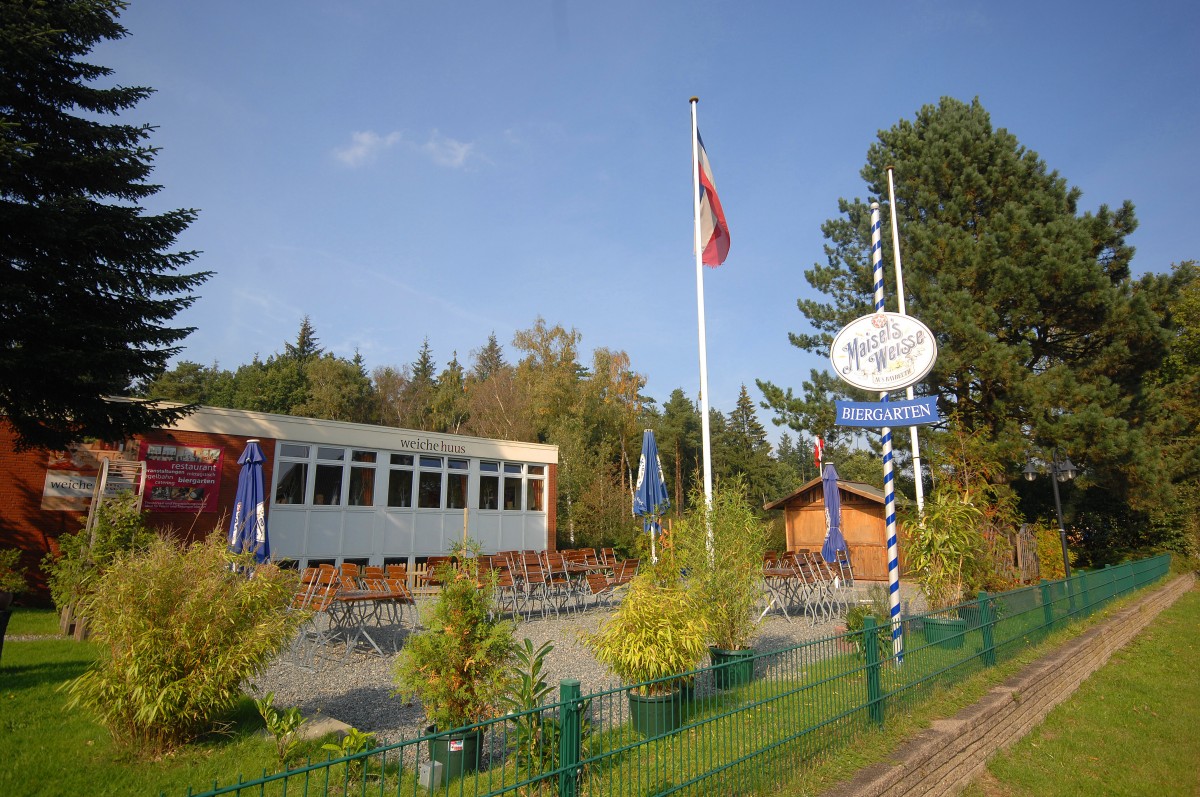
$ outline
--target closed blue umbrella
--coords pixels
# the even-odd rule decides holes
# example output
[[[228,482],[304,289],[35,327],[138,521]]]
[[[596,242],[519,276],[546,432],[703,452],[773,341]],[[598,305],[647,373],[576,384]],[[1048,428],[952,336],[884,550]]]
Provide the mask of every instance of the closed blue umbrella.
[[[837,551],[847,551],[847,546],[841,527],[842,523],[839,491],[838,486],[838,475],[833,464],[829,463],[824,466],[822,477],[822,482],[827,528],[821,553],[824,561],[831,564],[837,562]]]
[[[262,464],[266,459],[257,440],[253,439],[248,441],[245,449],[238,461],[241,467],[229,534],[229,548],[238,553],[253,552],[260,564],[270,558],[265,509],[265,496]]]
[[[634,494],[633,509],[634,514],[644,516],[644,530],[650,534],[653,552],[655,536],[661,531],[659,519],[669,506],[669,499],[653,431],[648,429],[644,431],[642,451],[639,463],[638,476]]]

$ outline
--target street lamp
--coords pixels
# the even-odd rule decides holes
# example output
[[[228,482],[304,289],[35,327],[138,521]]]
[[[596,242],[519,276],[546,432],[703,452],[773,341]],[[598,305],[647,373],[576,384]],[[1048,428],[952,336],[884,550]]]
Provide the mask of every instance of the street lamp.
[[[1074,479],[1077,474],[1077,470],[1074,464],[1065,455],[1061,463],[1058,458],[1057,449],[1053,449],[1050,465],[1051,480],[1060,535],[1065,576],[1068,580],[1071,575],[1066,535],[1062,513],[1058,483]],[[1023,470],[1026,481],[1033,481],[1040,471],[1037,467],[1031,459]]]

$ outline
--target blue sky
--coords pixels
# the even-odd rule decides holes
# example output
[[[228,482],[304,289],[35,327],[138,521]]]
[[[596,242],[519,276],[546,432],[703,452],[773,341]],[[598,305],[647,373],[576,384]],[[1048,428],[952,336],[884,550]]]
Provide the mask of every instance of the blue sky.
[[[1192,191],[1198,183],[1200,9],[1191,3],[777,2],[486,2],[134,0],[122,19],[131,36],[96,48],[92,60],[116,70],[115,81],[158,90],[124,118],[157,125],[155,180],[165,187],[148,208],[195,207],[201,214],[179,245],[203,251],[195,267],[216,272],[178,322],[197,327],[180,358],[231,368],[282,349],[308,314],[324,347],[343,357],[360,350],[368,367],[410,364],[427,336],[440,369],[455,351],[464,363],[493,330],[513,362],[512,334],[542,318],[580,331],[585,364],[596,346],[626,351],[660,403],[678,386],[695,397],[699,384],[690,176],[689,97],[698,94],[700,124],[731,229],[732,248],[725,266],[705,273],[709,377],[712,406],[730,411],[743,382],[757,401],[756,377],[795,387],[825,361],[790,346],[787,332],[806,329],[795,299],[812,294],[802,272],[823,257],[820,223],[837,215],[837,199],[866,195],[859,172],[876,134],[943,96],[980,100],[993,118],[1083,192],[1082,210],[1133,200],[1139,217],[1134,271],[1162,271],[1197,254]]]

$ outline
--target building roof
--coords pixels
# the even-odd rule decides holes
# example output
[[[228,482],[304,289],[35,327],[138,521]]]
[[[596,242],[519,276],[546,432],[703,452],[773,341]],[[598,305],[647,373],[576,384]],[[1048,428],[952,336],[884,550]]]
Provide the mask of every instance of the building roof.
[[[883,491],[867,483],[848,481],[839,479],[837,483],[839,489],[881,504],[885,503],[885,497]],[[807,491],[821,484],[821,478],[817,477],[807,482],[792,493],[782,498],[764,505],[765,510],[781,509]]]
[[[319,444],[357,446],[398,451],[462,454],[501,459],[517,459],[550,464],[558,464],[558,447],[554,445],[482,438],[349,422],[297,417],[255,411],[204,406],[198,406],[195,412],[161,428],[168,430],[176,430],[255,437],[268,437],[281,440]],[[177,406],[172,402],[160,402],[166,406]]]

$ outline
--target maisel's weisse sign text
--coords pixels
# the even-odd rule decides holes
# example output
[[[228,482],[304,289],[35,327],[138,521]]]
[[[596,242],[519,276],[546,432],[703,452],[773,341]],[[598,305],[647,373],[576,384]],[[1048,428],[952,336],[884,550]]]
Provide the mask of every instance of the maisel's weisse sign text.
[[[930,330],[921,322],[909,316],[888,312],[881,312],[859,318],[847,325],[835,337],[829,354],[836,374],[845,382],[864,390],[884,392],[905,388],[918,382],[931,370],[937,355],[936,343]]]
[[[836,401],[836,425],[843,426],[876,428],[885,427],[901,427],[936,423],[940,420],[937,411],[936,396],[908,401],[864,402]]]

